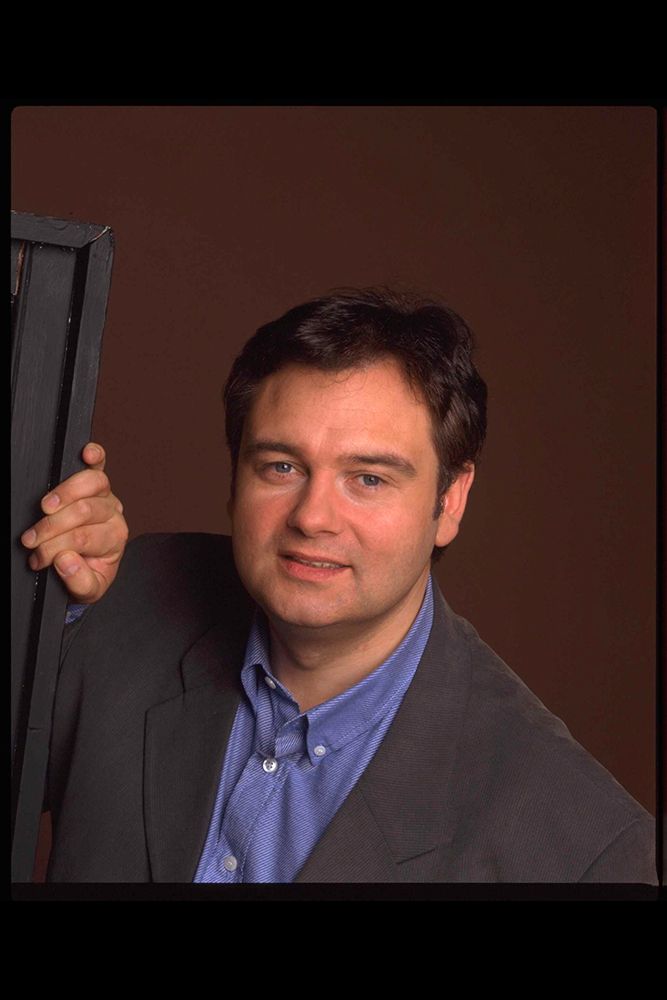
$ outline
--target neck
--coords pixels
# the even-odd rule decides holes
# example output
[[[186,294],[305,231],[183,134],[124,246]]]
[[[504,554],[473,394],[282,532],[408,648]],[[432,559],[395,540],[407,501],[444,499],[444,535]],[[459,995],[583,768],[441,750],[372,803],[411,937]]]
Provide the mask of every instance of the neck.
[[[318,629],[293,626],[274,620],[269,620],[271,668],[274,674],[290,692],[303,712],[332,698],[360,682],[388,658],[402,642],[418,614],[424,597],[427,579],[423,585],[406,604],[393,609],[391,614],[371,624],[366,622],[353,627],[329,626]]]

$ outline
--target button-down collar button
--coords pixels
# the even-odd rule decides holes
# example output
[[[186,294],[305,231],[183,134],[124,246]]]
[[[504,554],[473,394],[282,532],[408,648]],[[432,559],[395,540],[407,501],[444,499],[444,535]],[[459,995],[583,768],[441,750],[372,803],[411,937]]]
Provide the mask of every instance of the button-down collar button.
[[[234,872],[238,865],[237,859],[232,855],[230,855],[224,858],[223,863],[224,868],[229,872]]]
[[[264,681],[269,688],[273,690],[277,689],[276,688],[276,684],[273,680],[272,678],[267,675],[264,675]]]
[[[320,744],[313,747],[313,753],[318,757],[323,757],[326,753],[326,747]]]
[[[269,757],[264,760],[262,765],[263,769],[266,773],[271,774],[275,772],[278,767],[278,763],[276,759],[271,757]]]

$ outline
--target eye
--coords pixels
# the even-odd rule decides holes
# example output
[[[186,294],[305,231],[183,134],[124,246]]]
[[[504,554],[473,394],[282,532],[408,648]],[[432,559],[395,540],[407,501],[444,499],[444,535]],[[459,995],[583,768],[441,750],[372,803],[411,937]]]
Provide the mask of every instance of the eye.
[[[285,461],[275,461],[267,464],[264,468],[265,474],[274,479],[282,479],[290,477],[294,474],[295,469],[292,463]]]
[[[261,465],[258,469],[259,475],[264,478],[267,482],[278,483],[284,480],[292,478],[295,473],[295,468],[292,463],[285,461],[273,461]]]
[[[372,474],[363,474],[359,476],[359,478],[363,485],[368,488],[376,488],[382,485],[383,481],[379,476]]]

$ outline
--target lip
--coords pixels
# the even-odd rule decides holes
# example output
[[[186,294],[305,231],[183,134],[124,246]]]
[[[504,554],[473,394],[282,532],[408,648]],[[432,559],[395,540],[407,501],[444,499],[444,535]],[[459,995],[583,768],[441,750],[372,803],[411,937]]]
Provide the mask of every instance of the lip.
[[[343,564],[323,554],[297,552],[293,551],[284,551],[279,553],[280,564],[283,569],[290,577],[302,580],[327,580],[338,576],[351,567],[347,564]],[[323,563],[328,565],[309,565],[305,563]]]
[[[278,553],[283,558],[311,563],[326,563],[334,565],[337,568],[349,568],[349,564],[344,564],[328,555],[315,553],[309,553],[293,550],[285,550]]]

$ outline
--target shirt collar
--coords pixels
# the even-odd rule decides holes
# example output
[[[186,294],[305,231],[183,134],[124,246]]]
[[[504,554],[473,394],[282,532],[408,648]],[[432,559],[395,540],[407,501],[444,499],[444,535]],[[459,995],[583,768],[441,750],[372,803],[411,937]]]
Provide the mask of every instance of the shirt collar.
[[[381,719],[404,695],[413,677],[427,641],[433,618],[433,598],[432,581],[429,577],[424,598],[419,612],[407,634],[394,652],[372,672],[351,688],[300,715],[297,704],[289,691],[279,681],[270,670],[268,629],[263,613],[258,611],[253,621],[247,645],[241,679],[256,717],[258,733],[265,739],[268,729],[276,739],[283,727],[290,726],[300,730],[306,742],[305,749],[313,765],[317,765],[330,751],[339,749],[364,732]]]

